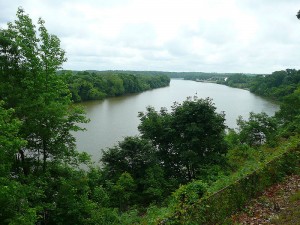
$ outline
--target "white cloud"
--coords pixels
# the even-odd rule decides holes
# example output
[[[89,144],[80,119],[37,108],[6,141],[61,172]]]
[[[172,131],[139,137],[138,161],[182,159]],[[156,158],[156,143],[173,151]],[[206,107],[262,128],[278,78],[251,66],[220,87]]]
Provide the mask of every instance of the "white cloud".
[[[22,6],[35,22],[41,16],[45,21],[49,32],[57,35],[62,40],[62,46],[67,52],[68,62],[64,64],[64,68],[77,70],[92,69],[104,70],[109,69],[187,71],[269,73],[275,70],[289,68],[299,68],[300,50],[300,22],[295,16],[300,7],[299,0],[268,0],[264,1],[258,0],[150,0],[68,0],[64,1],[54,0],[22,0],[8,1],[0,0],[1,13],[0,18],[0,25],[4,28],[6,23],[15,19],[15,14],[18,6]]]

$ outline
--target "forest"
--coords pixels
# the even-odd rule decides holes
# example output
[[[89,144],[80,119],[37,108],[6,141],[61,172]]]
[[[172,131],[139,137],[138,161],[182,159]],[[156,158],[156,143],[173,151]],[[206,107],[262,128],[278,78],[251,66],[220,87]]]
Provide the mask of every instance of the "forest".
[[[191,97],[182,103],[175,103],[169,112],[165,107],[158,111],[150,106],[140,113],[139,136],[126,137],[114,147],[104,152],[100,164],[93,163],[88,154],[77,150],[73,133],[82,129],[79,124],[88,122],[83,110],[74,102],[138,92],[167,85],[170,79],[163,74],[139,76],[130,72],[106,72],[102,75],[92,71],[58,73],[66,59],[65,52],[60,46],[60,41],[57,36],[49,34],[42,19],[35,25],[23,9],[19,8],[17,12],[17,20],[8,24],[8,28],[0,30],[0,191],[0,223],[13,225],[26,224],[181,224],[209,224],[222,223],[234,211],[242,208],[246,201],[273,183],[292,173],[299,173],[300,91],[298,70],[277,71],[267,76],[252,77],[241,75],[231,75],[224,84],[242,88],[248,88],[255,93],[279,100],[281,109],[272,118],[264,113],[249,113],[249,119],[237,118],[238,129],[233,130],[226,127],[224,113],[217,113],[212,99],[200,99]]]
[[[70,91],[72,95],[72,101],[77,102],[85,101],[90,100],[100,100],[107,97],[111,97],[134,93],[138,93],[144,91],[162,87],[168,86],[170,82],[170,78],[168,76],[159,74],[155,75],[149,74],[140,74],[127,73],[115,71],[91,72],[87,71],[81,72],[63,71],[59,71],[59,74],[64,77],[65,81],[68,85]]]
[[[272,99],[280,101],[286,96],[293,93],[300,85],[300,70],[292,69],[287,69],[280,71],[276,71],[269,75],[262,75],[250,76],[243,74],[238,74],[231,76],[225,81],[219,82],[219,83],[227,85],[233,87],[249,89],[252,93]]]

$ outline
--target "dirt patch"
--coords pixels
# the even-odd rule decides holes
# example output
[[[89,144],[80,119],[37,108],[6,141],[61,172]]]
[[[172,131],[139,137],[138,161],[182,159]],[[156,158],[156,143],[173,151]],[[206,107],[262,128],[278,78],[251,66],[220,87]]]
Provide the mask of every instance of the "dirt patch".
[[[234,224],[248,224],[252,225],[265,224],[276,224],[280,225],[284,224],[286,225],[291,224],[295,225],[300,223],[300,175],[293,175],[288,177],[281,183],[274,185],[269,188],[259,197],[250,201],[243,211],[239,213],[232,216],[231,218]]]

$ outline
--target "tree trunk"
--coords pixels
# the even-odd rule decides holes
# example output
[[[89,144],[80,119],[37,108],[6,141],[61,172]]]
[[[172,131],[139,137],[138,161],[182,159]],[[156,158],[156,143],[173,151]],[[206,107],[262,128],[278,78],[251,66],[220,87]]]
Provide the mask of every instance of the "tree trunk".
[[[189,164],[187,164],[186,168],[187,166],[188,176],[188,180],[191,181],[192,180],[192,176]]]
[[[20,148],[19,153],[21,157],[21,163],[23,170],[24,175],[27,176],[29,175],[29,169],[27,165],[26,164],[24,151],[21,149]]]
[[[46,166],[47,154],[47,148],[46,143],[43,139],[43,172],[47,171],[46,170]]]

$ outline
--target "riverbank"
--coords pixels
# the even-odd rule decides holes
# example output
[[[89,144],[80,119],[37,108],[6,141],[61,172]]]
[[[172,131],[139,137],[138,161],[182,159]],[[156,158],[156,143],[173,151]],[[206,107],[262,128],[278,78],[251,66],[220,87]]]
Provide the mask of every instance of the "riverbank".
[[[132,74],[125,73],[119,72],[108,71],[104,72],[89,72],[86,71],[82,72],[70,72],[65,74],[61,74],[65,79],[69,89],[71,93],[73,102],[83,102],[91,100],[102,100],[108,97],[113,97],[122,96],[127,94],[140,93],[144,91],[150,90],[163,87],[169,86],[170,82],[170,78],[165,75],[154,75]]]

